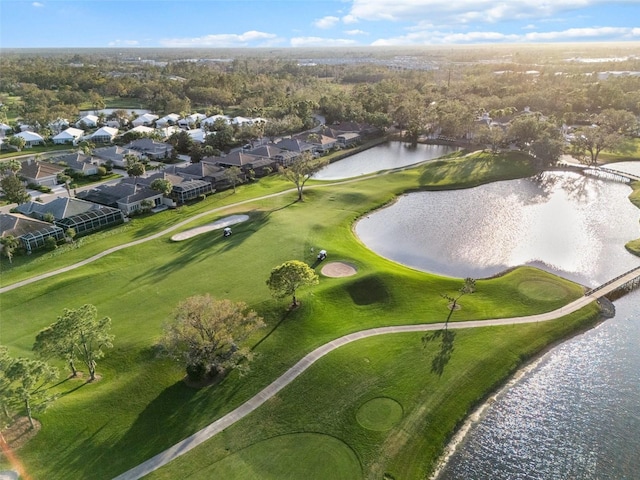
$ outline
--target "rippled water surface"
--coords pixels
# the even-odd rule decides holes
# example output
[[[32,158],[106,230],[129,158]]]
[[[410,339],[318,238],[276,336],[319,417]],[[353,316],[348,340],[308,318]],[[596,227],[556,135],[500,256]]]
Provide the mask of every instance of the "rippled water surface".
[[[440,157],[458,149],[448,146],[419,144],[414,148],[402,142],[389,142],[361,152],[329,165],[314,175],[313,179],[324,180],[334,180],[355,177],[379,171],[403,167]]]
[[[566,172],[562,173],[546,173],[536,178],[499,182],[469,189],[454,191],[412,193],[401,197],[396,203],[371,214],[357,223],[355,232],[368,247],[385,257],[419,269],[450,276],[484,278],[518,265],[533,265],[591,286],[601,283],[640,264],[640,259],[623,249],[625,243],[640,236],[640,212],[627,198],[631,190],[627,185]]]
[[[440,476],[439,480],[579,479],[584,480],[640,479],[640,338],[640,291],[636,290],[615,302],[616,317],[587,332],[560,345],[544,356],[540,363],[517,384],[501,394],[479,423],[473,427]]]

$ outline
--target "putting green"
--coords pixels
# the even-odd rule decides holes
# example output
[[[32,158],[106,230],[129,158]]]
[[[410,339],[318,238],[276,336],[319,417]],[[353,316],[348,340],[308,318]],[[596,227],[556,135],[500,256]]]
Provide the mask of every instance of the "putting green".
[[[360,463],[352,449],[339,439],[327,435],[311,433],[302,433],[279,436],[259,442],[199,471],[197,475],[189,477],[201,479],[222,478],[226,480],[237,479],[283,480],[287,479],[322,480],[326,479],[339,480],[354,480],[362,478],[362,471]]]
[[[366,429],[377,431],[385,431],[390,429],[402,418],[403,412],[402,406],[396,401],[387,397],[379,397],[368,401],[361,406],[358,410],[356,417],[359,424]]]
[[[559,284],[543,280],[526,280],[519,283],[518,288],[519,292],[535,300],[550,301],[556,301],[568,298],[569,293],[565,287]]]

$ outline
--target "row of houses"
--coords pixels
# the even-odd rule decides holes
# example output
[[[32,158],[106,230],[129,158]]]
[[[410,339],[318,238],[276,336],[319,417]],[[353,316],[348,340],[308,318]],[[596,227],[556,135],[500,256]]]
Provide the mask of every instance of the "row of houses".
[[[167,166],[161,171],[152,173],[139,178],[125,178],[115,185],[104,184],[77,193],[75,197],[59,197],[45,203],[37,202],[28,202],[18,206],[13,214],[0,215],[1,235],[12,235],[19,239],[26,251],[30,252],[45,245],[48,237],[53,237],[57,242],[63,239],[70,227],[80,236],[126,221],[126,217],[147,209],[162,209],[174,207],[232,186],[233,179],[228,174],[229,167],[238,167],[241,181],[265,176],[283,166],[289,166],[305,152],[318,154],[339,146],[344,147],[378,132],[370,126],[346,123],[331,128],[323,127],[273,143],[265,142],[254,147],[238,149],[226,155],[206,157],[197,163],[182,166],[174,165]],[[140,139],[124,147],[112,146],[94,150],[92,156],[78,153],[56,158],[65,165],[33,160],[24,163],[20,174],[28,182],[52,186],[56,184],[58,174],[68,168],[90,174],[91,170],[106,162],[116,165],[124,165],[126,154],[149,155],[150,151],[163,155],[150,139]],[[166,195],[150,187],[156,179],[167,180],[171,185],[171,192]],[[46,218],[54,223],[45,222]]]

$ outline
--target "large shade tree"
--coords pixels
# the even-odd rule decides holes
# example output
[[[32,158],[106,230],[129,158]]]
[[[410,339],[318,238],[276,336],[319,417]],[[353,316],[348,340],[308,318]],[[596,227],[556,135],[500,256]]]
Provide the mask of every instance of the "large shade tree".
[[[251,334],[265,325],[261,317],[244,303],[225,299],[217,301],[208,294],[192,296],[181,302],[175,309],[172,321],[165,326],[160,345],[163,353],[185,365],[189,380],[196,381],[213,378],[230,370],[234,369],[244,372],[248,369],[248,363],[254,358],[251,349],[242,344]]]
[[[298,194],[298,201],[303,201],[303,190],[306,183],[311,177],[321,169],[328,164],[328,160],[324,157],[316,158],[309,152],[305,152],[290,165],[286,167],[280,167],[280,172],[284,178],[295,184]]]
[[[55,357],[65,360],[69,366],[74,376],[76,374],[75,359],[79,360],[87,367],[90,382],[95,380],[97,360],[104,356],[104,349],[111,348],[114,336],[110,333],[112,320],[108,317],[99,318],[96,307],[90,304],[86,304],[77,309],[64,309],[63,314],[52,324],[37,335],[33,349],[40,355],[46,358]]]
[[[29,420],[31,428],[35,428],[32,416],[34,410],[39,411],[43,410],[55,399],[55,395],[50,392],[49,388],[54,380],[58,377],[58,372],[55,368],[40,360],[24,358],[18,358],[12,361],[5,373],[6,377],[9,382],[9,387],[13,401],[22,403],[25,413]]]
[[[266,282],[274,297],[281,298],[292,296],[292,305],[297,307],[298,303],[296,296],[296,291],[300,288],[306,286],[314,285],[319,282],[318,275],[306,263],[296,260],[290,260],[272,269],[269,279]]]

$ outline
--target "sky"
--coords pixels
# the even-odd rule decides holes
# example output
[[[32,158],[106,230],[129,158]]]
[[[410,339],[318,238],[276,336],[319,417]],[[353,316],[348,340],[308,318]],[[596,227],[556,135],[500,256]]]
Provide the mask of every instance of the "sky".
[[[0,48],[128,48],[132,47],[149,48],[261,48],[442,45],[459,44],[640,41],[640,0],[282,0],[0,0]]]

